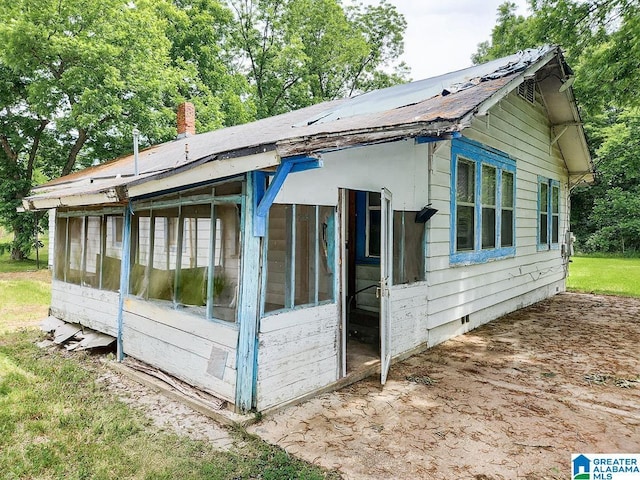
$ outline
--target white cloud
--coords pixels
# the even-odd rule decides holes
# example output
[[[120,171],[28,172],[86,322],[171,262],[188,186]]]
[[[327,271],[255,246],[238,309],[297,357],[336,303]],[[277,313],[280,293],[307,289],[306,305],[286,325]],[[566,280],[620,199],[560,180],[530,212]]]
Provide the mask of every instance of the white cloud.
[[[421,79],[465,68],[471,65],[471,55],[476,52],[479,43],[489,39],[497,17],[497,8],[505,0],[387,0],[392,4],[405,16],[408,25],[405,37],[405,54],[401,57],[411,68],[411,77],[415,80]],[[518,6],[518,13],[525,15],[527,6],[526,0],[513,0]],[[365,0],[369,4],[377,4],[377,0]]]

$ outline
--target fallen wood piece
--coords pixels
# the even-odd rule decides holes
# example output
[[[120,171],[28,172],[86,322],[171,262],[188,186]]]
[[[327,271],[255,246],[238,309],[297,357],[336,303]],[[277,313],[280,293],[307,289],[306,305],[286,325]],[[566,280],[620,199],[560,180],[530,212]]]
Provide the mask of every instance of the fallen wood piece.
[[[45,332],[49,333],[54,331],[58,328],[65,324],[65,322],[53,316],[49,316],[41,321],[40,328]]]
[[[81,326],[77,324],[66,324],[66,323],[55,329],[54,337],[53,341],[57,344],[61,344],[78,333],[82,330]]]
[[[79,343],[75,349],[79,351],[84,350],[101,347],[105,347],[111,345],[116,339],[108,335],[97,332],[86,332],[83,339]]]

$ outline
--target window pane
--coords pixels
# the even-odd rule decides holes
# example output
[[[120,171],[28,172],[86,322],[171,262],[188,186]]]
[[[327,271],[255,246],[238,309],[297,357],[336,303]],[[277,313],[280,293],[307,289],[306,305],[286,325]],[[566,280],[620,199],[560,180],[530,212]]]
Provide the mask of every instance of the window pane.
[[[118,291],[120,286],[121,263],[122,249],[123,216],[119,215],[108,215],[106,218],[106,231],[103,233],[106,237],[104,257],[102,264],[102,289],[114,291]],[[135,219],[135,216],[131,218]]]
[[[552,191],[551,189],[552,197],[551,195],[552,209],[552,213],[556,214],[559,213],[559,190],[558,186],[552,186]]]
[[[380,193],[373,192],[369,192],[367,195],[368,199],[368,203],[370,207],[379,208],[381,205],[381,197]]]
[[[316,209],[314,206],[302,205],[296,205],[295,214],[295,292],[294,305],[303,305],[311,303],[315,303],[316,239],[315,225],[316,219]]]
[[[95,288],[99,288],[99,272],[101,256],[100,254],[101,246],[101,229],[102,217],[98,216],[89,216],[87,219],[87,226],[85,262],[85,268],[83,276],[83,285],[89,286]]]
[[[489,205],[491,206],[496,205],[496,186],[497,181],[496,168],[484,165],[482,167],[482,196],[481,201],[483,205]]]
[[[559,240],[559,216],[557,215],[553,215],[552,218],[552,243],[557,244]]]
[[[291,213],[292,207],[288,205],[273,204],[269,212],[268,231],[267,254],[267,273],[264,312],[285,308],[285,291],[287,268],[287,254],[291,251],[290,237]]]
[[[153,260],[153,267],[150,271],[148,285],[145,285],[145,298],[170,301],[174,301],[174,290],[175,272],[177,256],[177,240],[178,212],[177,208],[154,211],[155,219],[154,231],[150,233],[153,237],[153,250],[151,253]]]
[[[514,207],[514,175],[510,172],[502,170],[502,207]]]
[[[547,244],[548,242],[548,215],[545,213],[541,213],[539,223],[540,244]]]
[[[151,223],[150,215],[150,211],[138,211],[131,217],[131,234],[132,258],[130,276],[130,293],[137,296],[145,297],[148,293],[145,281],[145,275],[149,267]],[[107,267],[107,264],[111,265],[110,270],[109,277],[115,276],[115,262],[109,257],[105,257],[105,271]],[[113,279],[109,278],[105,275],[103,282],[111,283]],[[111,231],[108,220],[107,225],[107,231]],[[107,245],[111,244],[108,237]]]
[[[475,164],[463,159],[459,159],[457,165],[457,184],[456,197],[459,202],[470,203],[474,203],[475,189]]]
[[[514,245],[513,240],[513,211],[502,209],[501,228],[501,247],[510,247]]]
[[[67,228],[68,218],[61,217],[57,217],[55,223],[55,242],[54,246],[55,250],[54,265],[54,278],[58,280],[64,281],[64,273],[66,269],[66,258],[67,244],[66,240],[67,236]]]
[[[183,247],[180,253],[180,273],[178,277],[179,281],[177,290],[179,303],[185,306],[201,307],[206,305],[207,287],[207,278],[209,263],[210,224],[211,208],[210,203],[205,205],[187,206],[182,208],[183,217],[182,230],[182,237]],[[196,311],[201,314],[205,313],[204,309]]]
[[[541,183],[540,186],[540,211],[546,213],[548,210],[548,185],[545,183]]]
[[[482,207],[482,248],[485,249],[491,248],[495,248],[496,228],[496,209],[494,208]]]
[[[423,246],[424,224],[415,222],[416,211],[410,212],[394,212],[394,235],[393,258],[394,256],[393,283],[396,284],[413,283],[424,279],[424,259]]]
[[[319,238],[320,262],[319,261],[320,268],[318,274],[318,301],[334,300],[334,279],[335,251],[335,222],[334,207],[321,206],[319,209],[319,226],[317,234]]]
[[[239,205],[233,204],[215,204],[215,229],[214,233],[216,241],[214,258],[215,262],[213,284],[213,302],[212,317],[228,321],[235,321],[237,314],[238,289],[240,273],[240,259],[238,243],[240,242],[240,232],[241,222]],[[199,262],[206,261],[209,266],[208,250],[209,232],[206,228],[203,232],[199,232],[199,243],[205,243],[205,235],[208,253],[204,254],[204,247],[198,247]],[[200,219],[198,223],[202,224],[205,219]],[[209,219],[206,224],[211,224]]]
[[[66,282],[76,284],[80,284],[82,271],[82,260],[84,237],[84,217],[70,217],[68,220],[68,255],[66,277]]]
[[[457,205],[456,236],[456,250],[458,251],[473,250],[474,246],[475,216],[475,208],[472,206]]]
[[[368,251],[367,253],[369,257],[379,257],[380,255],[381,216],[381,210],[370,210],[369,213],[368,244]]]

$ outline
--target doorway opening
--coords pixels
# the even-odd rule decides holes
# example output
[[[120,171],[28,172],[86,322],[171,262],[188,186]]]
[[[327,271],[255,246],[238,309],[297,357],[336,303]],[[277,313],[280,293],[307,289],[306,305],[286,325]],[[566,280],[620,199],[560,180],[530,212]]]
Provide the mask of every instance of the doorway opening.
[[[384,252],[388,250],[383,230],[387,230],[383,224],[385,205],[384,195],[379,192],[347,190],[343,192],[343,230],[344,234],[343,251],[343,286],[342,290],[343,310],[343,367],[345,376],[364,369],[376,368],[382,358],[383,340],[382,332],[383,304],[385,289],[381,280],[385,271]]]

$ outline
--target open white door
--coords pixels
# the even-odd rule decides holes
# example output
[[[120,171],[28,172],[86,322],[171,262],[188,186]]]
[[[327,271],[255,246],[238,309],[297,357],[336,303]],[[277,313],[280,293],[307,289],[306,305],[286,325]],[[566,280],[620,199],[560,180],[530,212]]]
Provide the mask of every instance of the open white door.
[[[339,235],[340,255],[339,259],[340,285],[340,305],[341,319],[340,330],[341,358],[340,373],[339,377],[343,377],[347,375],[347,304],[348,300],[347,291],[347,266],[348,262],[347,257],[347,218],[348,214],[347,209],[347,191],[344,189],[340,189],[339,200]]]
[[[380,285],[379,289],[380,303],[381,365],[381,385],[385,385],[391,361],[390,336],[390,321],[389,288],[391,283],[392,273],[393,233],[393,224],[392,197],[391,192],[382,187],[381,194],[381,232],[380,255]]]

